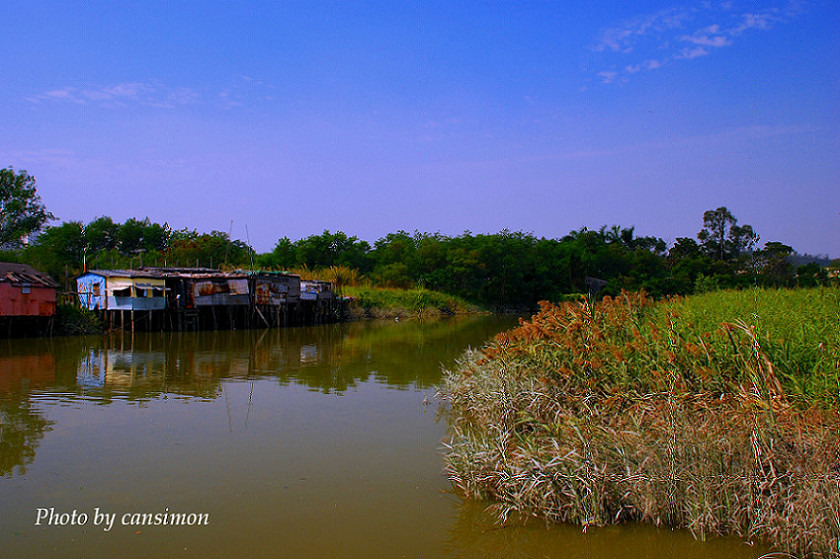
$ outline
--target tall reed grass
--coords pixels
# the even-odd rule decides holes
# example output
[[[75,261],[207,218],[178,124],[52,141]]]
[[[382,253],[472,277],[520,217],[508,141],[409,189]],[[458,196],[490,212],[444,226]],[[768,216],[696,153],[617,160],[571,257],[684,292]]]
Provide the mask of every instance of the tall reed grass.
[[[445,379],[443,394],[452,414],[446,467],[454,484],[468,497],[491,498],[502,521],[513,511],[586,526],[634,520],[688,528],[700,538],[715,534],[736,534],[800,556],[840,557],[840,431],[838,366],[840,307],[836,291],[826,289],[792,292],[755,291],[748,294],[724,293],[654,304],[643,294],[627,294],[595,304],[588,300],[557,306],[543,303],[539,313],[478,351],[469,352]]]
[[[461,314],[479,312],[478,308],[458,297],[423,288],[407,289],[363,286],[347,287],[343,293],[355,299],[351,309],[362,316],[373,318],[417,317]]]

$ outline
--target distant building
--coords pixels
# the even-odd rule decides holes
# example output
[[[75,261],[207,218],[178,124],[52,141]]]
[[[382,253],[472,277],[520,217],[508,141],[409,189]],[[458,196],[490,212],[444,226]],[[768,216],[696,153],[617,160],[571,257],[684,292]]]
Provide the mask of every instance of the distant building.
[[[289,320],[296,318],[301,296],[301,281],[298,275],[281,272],[262,272],[250,272],[249,277],[253,299],[253,307],[255,312],[266,326],[272,327],[282,324],[287,324]]]
[[[331,282],[316,280],[302,280],[300,283],[300,299],[303,301],[323,301],[330,302],[333,298],[333,287]]]
[[[279,272],[256,272],[249,275],[252,285],[255,305],[266,306],[279,306],[298,303],[301,295],[301,281],[298,275]]]
[[[45,273],[41,272],[26,264],[0,262],[0,317],[19,317],[23,316],[38,317],[51,317],[55,315],[58,283]]]

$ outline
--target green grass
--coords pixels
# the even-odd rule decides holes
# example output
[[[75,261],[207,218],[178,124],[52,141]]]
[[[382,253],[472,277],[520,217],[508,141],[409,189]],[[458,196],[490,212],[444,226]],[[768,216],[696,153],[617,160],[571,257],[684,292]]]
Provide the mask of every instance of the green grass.
[[[56,311],[56,333],[60,335],[76,335],[97,334],[102,332],[103,328],[101,322],[94,311],[69,304],[58,304]]]
[[[840,402],[840,288],[814,288],[810,289],[782,290],[755,289],[740,291],[726,291],[703,294],[657,306],[658,322],[663,327],[667,313],[677,315],[677,333],[684,337],[696,336],[696,332],[712,332],[722,323],[743,323],[754,327],[757,340],[790,398],[803,405],[814,404],[837,406]]]
[[[759,540],[798,556],[840,557],[840,412],[840,338],[840,298],[836,289],[718,292],[655,304],[643,295],[628,294],[596,303],[545,305],[532,319],[462,359],[457,370],[447,373],[442,393],[451,410],[446,468],[454,484],[468,497],[494,499],[501,520],[513,512],[586,525],[636,520],[691,529],[700,538],[715,534],[737,534],[748,540]]]
[[[355,310],[357,315],[379,318],[460,314],[476,312],[481,310],[459,298],[439,292],[420,288],[413,289],[349,286],[344,288],[343,295],[355,298],[350,308]]]

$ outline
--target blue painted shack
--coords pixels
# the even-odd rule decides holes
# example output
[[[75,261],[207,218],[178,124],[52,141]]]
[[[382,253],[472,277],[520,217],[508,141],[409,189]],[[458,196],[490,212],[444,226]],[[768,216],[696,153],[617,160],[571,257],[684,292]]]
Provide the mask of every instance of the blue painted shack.
[[[151,311],[162,310],[166,309],[165,280],[158,274],[146,271],[126,270],[92,270],[81,275],[76,278],[77,290],[80,303],[83,307],[91,310],[112,311]]]

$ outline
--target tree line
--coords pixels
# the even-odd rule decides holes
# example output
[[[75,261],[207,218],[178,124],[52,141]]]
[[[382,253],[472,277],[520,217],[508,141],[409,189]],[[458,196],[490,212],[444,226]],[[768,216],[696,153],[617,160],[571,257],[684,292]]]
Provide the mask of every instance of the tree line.
[[[437,233],[396,231],[371,244],[340,231],[322,233],[294,241],[282,236],[270,252],[258,254],[244,242],[220,231],[173,230],[167,225],[133,217],[121,223],[103,215],[86,224],[75,220],[47,226],[54,218],[40,201],[33,176],[10,169],[0,171],[0,260],[27,262],[51,275],[71,289],[70,278],[88,268],[132,268],[144,265],[194,266],[313,271],[338,268],[349,271],[353,281],[366,281],[373,285],[406,288],[420,286],[449,293],[492,308],[529,308],[542,299],[557,301],[587,292],[615,295],[622,290],[645,290],[655,297],[750,286],[809,286],[831,282],[825,268],[815,262],[797,266],[792,263],[793,247],[780,242],[767,242],[759,249],[759,236],[750,225],[742,225],[725,206],[703,213],[703,226],[694,238],[678,238],[671,247],[659,237],[636,236],[634,227],[611,226],[591,230],[585,227],[558,238],[537,237],[529,233],[504,230],[494,234],[463,233],[454,237]]]

